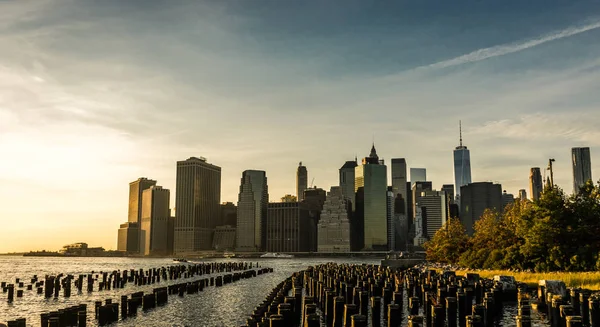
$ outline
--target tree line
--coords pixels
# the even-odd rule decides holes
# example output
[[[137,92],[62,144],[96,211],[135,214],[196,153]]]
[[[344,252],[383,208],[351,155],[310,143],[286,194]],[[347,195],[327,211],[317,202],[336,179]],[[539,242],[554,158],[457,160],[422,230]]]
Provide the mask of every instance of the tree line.
[[[436,232],[433,238],[424,245],[429,261],[459,265],[467,268],[532,270],[538,272],[561,271],[587,271],[600,270],[600,182],[596,186],[590,181],[583,186],[578,194],[566,196],[563,190],[557,187],[546,187],[538,201],[516,200],[513,204],[509,204],[502,212],[487,210],[475,224],[473,236],[468,236],[465,228],[458,218],[451,218],[443,228]]]

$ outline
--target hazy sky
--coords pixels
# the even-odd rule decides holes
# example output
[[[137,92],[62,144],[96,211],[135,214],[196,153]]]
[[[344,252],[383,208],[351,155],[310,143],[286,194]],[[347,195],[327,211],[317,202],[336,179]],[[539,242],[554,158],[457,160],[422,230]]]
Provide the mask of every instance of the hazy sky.
[[[127,220],[128,183],[142,176],[158,180],[159,184],[175,191],[175,162],[199,155],[222,167],[222,200],[235,202],[243,169],[266,169],[271,200],[295,191],[295,170],[301,160],[317,186],[327,188],[337,183],[339,167],[347,160],[368,155],[374,137],[380,158],[406,157],[409,167],[426,167],[435,187],[453,182],[452,151],[458,143],[458,120],[463,120],[464,141],[471,151],[473,181],[497,181],[512,194],[527,186],[530,166],[545,167],[550,156],[556,158],[555,181],[571,193],[570,147],[591,146],[594,180],[600,175],[600,1],[508,0],[499,1],[425,0],[378,2],[352,0],[326,1],[249,0],[189,1],[56,0],[52,1],[0,0],[0,218],[2,222],[0,252],[59,248],[64,244],[79,241],[115,249],[118,225]]]

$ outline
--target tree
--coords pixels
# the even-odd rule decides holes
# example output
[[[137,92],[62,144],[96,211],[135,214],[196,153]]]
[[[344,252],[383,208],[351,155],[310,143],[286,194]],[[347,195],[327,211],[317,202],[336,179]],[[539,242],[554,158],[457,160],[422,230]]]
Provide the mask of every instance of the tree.
[[[445,225],[434,234],[434,237],[423,245],[426,250],[427,258],[430,261],[453,264],[457,263],[461,253],[465,251],[468,244],[468,236],[465,228],[458,218],[450,218]]]

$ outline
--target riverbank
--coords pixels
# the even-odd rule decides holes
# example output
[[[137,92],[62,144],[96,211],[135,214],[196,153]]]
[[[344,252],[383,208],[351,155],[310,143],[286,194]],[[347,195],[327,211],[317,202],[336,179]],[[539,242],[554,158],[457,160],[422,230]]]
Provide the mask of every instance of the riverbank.
[[[561,280],[569,287],[584,288],[592,290],[600,290],[600,272],[558,272],[544,273],[522,272],[517,272],[506,270],[471,270],[461,269],[456,271],[456,275],[465,275],[468,273],[475,273],[484,278],[492,278],[496,275],[503,275],[512,276],[519,282],[525,283],[530,287],[537,288],[539,280]]]

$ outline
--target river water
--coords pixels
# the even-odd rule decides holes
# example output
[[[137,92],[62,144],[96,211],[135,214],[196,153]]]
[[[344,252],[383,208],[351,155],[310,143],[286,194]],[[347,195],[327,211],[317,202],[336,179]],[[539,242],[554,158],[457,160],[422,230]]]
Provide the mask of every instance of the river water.
[[[292,259],[255,259],[247,261],[257,263],[262,267],[272,267],[275,272],[243,280],[219,288],[209,287],[202,292],[184,297],[170,296],[168,305],[146,312],[139,310],[137,317],[118,322],[118,326],[200,326],[214,327],[229,326],[241,326],[253,310],[275,286],[293,273],[314,265],[330,262],[353,264],[379,264],[381,260],[366,258],[296,258]],[[0,281],[14,283],[16,278],[20,278],[27,285],[34,274],[43,281],[44,275],[71,274],[75,276],[93,272],[136,269],[147,269],[173,265],[171,259],[121,258],[71,258],[49,257],[9,257],[0,257]],[[27,318],[27,326],[40,326],[40,314],[84,303],[88,305],[88,327],[97,325],[93,319],[94,302],[109,299],[119,303],[121,295],[127,295],[139,291],[151,292],[153,288],[165,286],[170,283],[163,283],[138,287],[129,283],[124,289],[120,289],[98,292],[96,282],[94,292],[89,295],[86,291],[79,295],[74,287],[70,298],[61,297],[46,299],[34,290],[30,291],[25,290],[23,298],[17,298],[15,293],[14,303],[10,304],[6,301],[7,293],[0,293],[0,323],[19,318]],[[515,326],[516,305],[505,305],[504,318],[497,322],[497,326]],[[533,326],[547,326],[543,318],[532,312]],[[241,259],[218,259],[205,262],[241,262]],[[179,283],[187,280],[177,280],[172,283]]]

